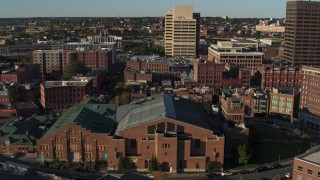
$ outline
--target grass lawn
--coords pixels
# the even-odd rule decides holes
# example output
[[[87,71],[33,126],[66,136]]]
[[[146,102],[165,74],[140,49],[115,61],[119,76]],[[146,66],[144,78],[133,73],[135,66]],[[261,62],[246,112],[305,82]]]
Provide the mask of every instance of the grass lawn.
[[[292,158],[300,153],[303,153],[310,148],[310,143],[306,142],[298,143],[289,143],[291,142],[286,143],[282,143],[264,142],[257,142],[251,146],[255,152],[259,155],[260,161],[261,159],[264,163],[268,163],[275,162],[279,161],[279,154],[280,156],[280,160],[286,160]]]
[[[274,139],[289,140],[296,139],[298,138],[291,133],[290,132],[286,132],[271,128],[267,127],[262,127],[258,126],[256,127],[250,128],[250,137],[251,135],[257,140],[270,139]]]

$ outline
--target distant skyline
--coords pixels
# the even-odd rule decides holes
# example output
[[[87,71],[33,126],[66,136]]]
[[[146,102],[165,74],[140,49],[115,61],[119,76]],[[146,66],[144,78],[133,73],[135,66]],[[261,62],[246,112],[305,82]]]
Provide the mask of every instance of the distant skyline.
[[[232,18],[238,17],[239,18],[247,17],[252,18],[256,17],[275,18],[284,18],[286,9],[286,0],[2,0],[0,8],[0,18],[21,17],[117,17],[118,15],[121,17],[143,17],[147,16],[156,17],[164,16],[165,12],[173,10],[173,5],[189,5],[193,6],[195,12],[200,12],[202,17],[209,16],[215,17],[220,16],[228,16]]]

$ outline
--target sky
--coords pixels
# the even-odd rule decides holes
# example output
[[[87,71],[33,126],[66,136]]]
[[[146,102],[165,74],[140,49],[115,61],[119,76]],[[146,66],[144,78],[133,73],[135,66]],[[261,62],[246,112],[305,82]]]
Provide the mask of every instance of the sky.
[[[0,7],[0,18],[13,17],[117,17],[118,15],[121,17],[139,17],[148,16],[157,17],[164,16],[165,12],[173,10],[173,5],[192,5],[194,9],[194,12],[200,12],[202,17],[209,16],[213,17],[222,16],[228,16],[233,18],[250,17],[282,18],[285,17],[286,0],[1,0]]]

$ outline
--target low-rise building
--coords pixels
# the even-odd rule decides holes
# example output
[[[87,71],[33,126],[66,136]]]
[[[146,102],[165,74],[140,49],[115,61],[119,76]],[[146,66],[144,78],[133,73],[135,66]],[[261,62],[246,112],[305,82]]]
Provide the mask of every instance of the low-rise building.
[[[22,66],[17,65],[14,69],[3,70],[1,75],[1,82],[16,83],[23,83],[31,79],[39,79],[40,77],[40,65],[38,64],[33,64],[31,65],[20,65]]]
[[[78,77],[80,78],[75,78],[69,81],[45,81],[45,82],[41,84],[40,90],[41,94],[41,106],[47,110],[62,111],[62,110],[72,106],[79,103],[83,101],[84,96],[91,95],[92,93],[93,86],[93,82],[92,78],[86,77]]]
[[[293,171],[293,175],[292,179],[315,179],[319,179],[320,175],[320,159],[319,161],[320,153],[320,146],[315,146],[317,147],[314,147],[302,154],[294,158]]]
[[[41,138],[43,131],[42,129],[39,129],[39,125],[42,124],[48,120],[45,116],[31,116],[30,118],[24,119],[17,119],[11,122],[9,122],[0,127],[0,145],[1,153],[6,154],[23,153],[25,154],[30,152],[33,153],[36,151],[35,147],[36,143],[36,139]]]
[[[216,61],[212,60],[199,59],[194,62],[193,70],[194,74],[194,80],[198,82],[198,86],[209,86],[215,88],[221,86],[223,82],[222,81],[224,80],[222,80],[224,68],[224,64],[215,62]]]
[[[295,118],[299,117],[298,116],[299,105],[300,95],[299,89],[293,88],[282,88],[276,89],[274,88],[272,92],[270,94],[270,111],[269,109],[270,114],[279,114],[285,116],[286,116],[290,119],[291,123],[293,123]]]
[[[235,122],[237,124],[242,124],[244,123],[245,107],[245,106],[242,99],[236,95],[235,91],[233,90],[224,90],[219,98],[219,102],[221,103],[222,114],[226,120]]]

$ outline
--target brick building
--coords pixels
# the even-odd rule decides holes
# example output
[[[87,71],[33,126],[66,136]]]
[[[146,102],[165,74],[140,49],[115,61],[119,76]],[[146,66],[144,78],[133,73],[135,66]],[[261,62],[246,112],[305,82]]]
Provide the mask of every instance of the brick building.
[[[222,167],[224,154],[224,137],[221,137],[217,129],[213,129],[208,125],[209,118],[203,110],[197,105],[190,101],[182,99],[175,99],[171,96],[162,94],[139,101],[130,107],[123,107],[131,109],[124,112],[117,118],[123,117],[119,122],[116,133],[121,136],[126,138],[126,155],[136,161],[136,166],[140,169],[146,169],[147,162],[155,154],[163,170],[172,172],[183,171],[205,171],[206,159],[208,157]]]
[[[244,123],[245,107],[245,106],[242,99],[236,96],[235,91],[233,90],[224,90],[219,98],[219,102],[221,103],[222,114],[226,120],[232,121],[236,123],[237,124],[242,124]]]
[[[93,50],[85,50],[81,49],[77,50],[64,50],[63,53],[63,63],[62,67],[64,71],[69,62],[73,60],[78,60],[84,63],[88,68],[97,69],[104,69],[108,71],[112,70],[111,69],[113,54],[111,53],[113,53],[112,49],[106,48],[99,48],[101,49]]]
[[[32,52],[32,63],[35,64],[39,64],[40,66],[40,71],[41,75],[44,74],[50,74],[56,72],[57,72],[61,73],[63,69],[63,59],[62,55],[63,51],[61,50],[36,50]]]
[[[198,86],[208,86],[216,88],[217,87],[222,85],[222,78],[224,69],[224,65],[220,63],[216,63],[216,62],[212,60],[208,60],[198,59],[200,60],[196,60],[193,67],[194,76],[194,80],[198,82]]]
[[[31,116],[30,118],[26,119],[18,119],[14,121],[10,122],[7,123],[0,127],[0,145],[1,153],[6,154],[22,153],[25,154],[29,152],[35,153],[34,152],[36,151],[35,147],[36,143],[36,139],[41,137],[43,130],[39,129],[39,125],[44,123],[46,121],[46,117],[42,116]]]
[[[47,82],[41,84],[40,89],[41,99],[41,103],[42,107],[48,110],[60,111],[66,108],[70,107],[83,101],[84,96],[93,94],[92,93],[93,86],[93,82],[92,78],[82,77],[78,77],[80,78],[73,79],[69,81],[45,81]]]
[[[1,82],[18,83],[23,83],[31,79],[39,79],[40,77],[40,65],[38,64],[34,64],[30,65],[25,65],[17,66],[16,69],[7,71],[3,71],[3,72],[1,75]]]
[[[117,159],[119,152],[123,152],[124,146],[124,140],[111,135],[114,130],[116,123],[115,119],[116,109],[116,105],[106,104],[97,104],[93,102],[87,102],[73,107],[59,118],[42,137],[43,138],[37,140],[38,160],[43,161],[49,161],[55,159],[72,162],[102,160],[108,160],[108,166],[111,167],[117,166]]]
[[[262,76],[261,84],[261,88],[264,89],[272,90],[272,88],[287,87],[300,87],[301,85],[301,66],[278,65],[267,64],[265,64],[258,68],[258,70]]]
[[[51,127],[41,139],[37,140],[38,154],[38,160],[52,160],[55,158],[60,160],[75,161],[104,160],[108,160],[108,169],[116,169],[118,161],[117,158],[120,152],[122,153],[134,163],[134,167],[140,171],[145,171],[148,167],[148,163],[152,156],[156,156],[162,170],[174,172],[183,171],[205,172],[207,158],[216,163],[218,169],[222,168],[224,161],[224,137],[220,135],[218,129],[212,129],[208,123],[210,119],[204,111],[197,105],[191,101],[180,99],[178,100],[169,95],[162,94],[152,97],[145,98],[139,100],[134,103],[116,108],[115,105],[101,104],[81,104],[70,109],[67,113],[60,117],[56,123]]]
[[[280,114],[288,117],[291,121],[292,124],[294,120],[294,118],[297,118],[298,114],[299,104],[300,94],[299,89],[293,88],[280,88],[278,89],[273,89],[273,90],[270,94],[270,111],[269,109],[270,114]]]
[[[318,68],[303,66],[302,69],[302,79],[300,100],[300,104],[299,121],[303,124],[319,131],[320,129],[320,105],[319,107],[320,99],[320,68]]]
[[[320,146],[315,146],[317,147],[314,147],[302,154],[294,158],[293,172],[293,176],[292,179],[302,180],[305,179],[313,179],[319,179],[320,177],[320,163],[319,159],[320,155]]]

